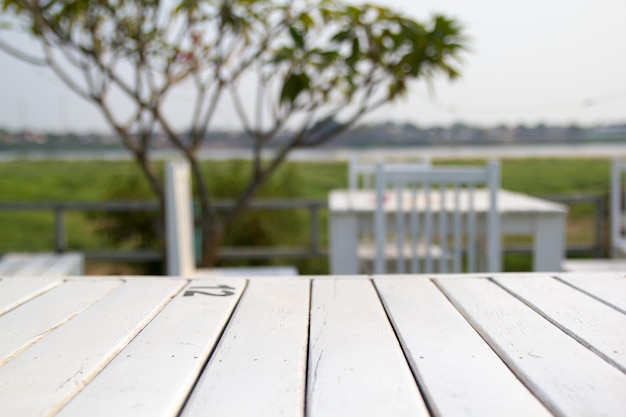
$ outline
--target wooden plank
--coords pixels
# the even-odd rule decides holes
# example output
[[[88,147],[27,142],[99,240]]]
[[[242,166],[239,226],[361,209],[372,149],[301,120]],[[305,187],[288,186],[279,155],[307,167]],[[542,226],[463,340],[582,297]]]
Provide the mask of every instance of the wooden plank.
[[[545,278],[534,276],[517,276],[513,278],[496,278],[497,282],[520,297],[537,311],[571,336],[626,373],[626,315],[612,308],[580,291],[552,278]]]
[[[566,259],[561,263],[563,271],[572,272],[583,272],[587,275],[592,275],[605,272],[615,272],[624,273],[626,270],[626,259],[608,258],[610,259]]]
[[[86,279],[82,281],[73,281],[57,287],[0,317],[0,366],[25,349],[51,332],[56,328],[96,302],[118,286],[122,284],[122,280],[94,281]]]
[[[297,267],[284,265],[286,266],[269,266],[247,267],[222,267],[201,269],[197,269],[194,276],[215,277],[220,276],[243,277],[247,278],[262,277],[291,276],[298,276],[298,271]]]
[[[441,278],[436,281],[449,298],[472,325],[537,397],[555,414],[570,416],[623,416],[626,409],[626,375],[572,338],[496,284],[486,279],[448,280]],[[581,320],[586,319],[583,313]]]
[[[27,254],[25,258],[18,268],[14,269],[12,273],[13,276],[39,276],[50,266],[54,263],[54,258],[52,254],[48,253],[42,254]]]
[[[161,278],[154,279],[146,278],[140,281],[129,281],[107,296],[23,352],[0,368],[0,402],[5,415],[51,415],[66,403],[90,381],[154,316],[186,283],[186,281]]]
[[[0,281],[0,316],[33,298],[63,283],[62,279],[51,278],[47,277],[12,277],[10,278],[5,278]]]
[[[557,278],[584,291],[593,296],[614,307],[626,315],[626,276],[622,273],[595,273],[589,272],[587,273],[581,273],[559,274]]]
[[[215,279],[194,280],[155,317],[129,345],[82,391],[59,413],[57,417],[66,416],[131,416],[136,417],[173,416],[177,415],[228,320],[245,286],[245,280],[231,278],[226,281]]]
[[[483,417],[520,416],[548,416],[552,415],[517,378],[430,280],[386,279],[375,282],[408,358],[431,409],[435,415],[448,416],[478,416]]]
[[[313,281],[307,392],[307,417],[336,416],[425,416],[429,415],[407,362],[371,281],[367,280]]]
[[[18,268],[27,256],[26,254],[20,253],[10,253],[3,256],[0,260],[0,276],[12,276],[14,270]]]
[[[251,280],[216,350],[208,364],[182,413],[182,417],[211,415],[220,416],[301,416],[304,410],[306,355],[310,290],[310,282],[305,280],[267,279],[261,280]]]
[[[54,262],[43,271],[41,275],[48,276],[55,276],[78,275],[83,273],[84,255],[77,253],[65,253],[65,254],[54,255]]]
[[[48,276],[78,274],[82,273],[84,258],[82,254],[76,253],[67,253],[61,254],[43,253],[39,254],[29,253],[11,253],[4,256],[0,261],[0,275],[13,276],[40,276],[44,275]]]

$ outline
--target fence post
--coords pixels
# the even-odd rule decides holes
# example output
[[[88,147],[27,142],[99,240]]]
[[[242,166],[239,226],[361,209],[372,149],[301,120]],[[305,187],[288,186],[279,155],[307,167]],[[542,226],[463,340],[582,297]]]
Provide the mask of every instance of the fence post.
[[[63,252],[67,249],[66,240],[64,220],[64,212],[63,207],[57,206],[54,208],[55,226],[55,238],[54,236],[55,244],[55,252],[59,253]]]
[[[318,224],[317,205],[314,203],[310,203],[309,207],[310,239],[310,250],[313,255],[317,255],[319,251],[318,250]]]
[[[597,258],[601,258],[605,257],[605,245],[606,241],[605,236],[606,229],[605,218],[605,198],[601,195],[595,198],[596,206],[595,213],[596,217],[595,221],[596,227],[596,233],[595,242],[596,240],[595,257]]]

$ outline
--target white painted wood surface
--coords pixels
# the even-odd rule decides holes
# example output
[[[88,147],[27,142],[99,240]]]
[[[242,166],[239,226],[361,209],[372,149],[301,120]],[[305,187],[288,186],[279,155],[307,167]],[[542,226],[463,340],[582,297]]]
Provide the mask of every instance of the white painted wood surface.
[[[84,254],[74,252],[60,253],[26,253],[16,252],[4,255],[0,260],[0,276],[57,276],[80,275],[84,274]]]
[[[180,409],[219,337],[223,328],[245,287],[245,280],[233,279],[226,283],[207,280],[191,282],[137,335],[77,397],[60,412],[58,416],[121,416],[131,410],[134,417],[174,416]]]
[[[567,213],[567,206],[527,195],[500,189],[497,194],[498,210],[500,214],[502,235],[528,235],[533,237],[533,267],[535,271],[557,272],[561,270],[561,264],[565,254],[565,217]],[[331,274],[354,274],[358,273],[357,246],[351,243],[357,242],[359,230],[357,218],[362,222],[368,219],[372,223],[375,210],[375,192],[371,190],[332,190],[328,196],[329,219],[329,262]],[[475,209],[478,215],[478,223],[483,222],[483,218],[488,209],[489,197],[483,188],[475,191]],[[438,199],[435,195],[431,203],[438,204]],[[394,206],[390,203],[389,210],[393,210]]]
[[[587,295],[580,291],[553,278],[546,278],[540,279],[534,276],[519,276],[514,279],[496,278],[496,282],[513,293],[525,303],[531,307],[566,333],[626,373],[626,315]],[[584,314],[584,320],[580,319]]]
[[[374,237],[376,244],[376,256],[374,262],[374,273],[417,273],[478,272],[474,248],[479,245],[479,234],[485,244],[481,254],[485,259],[482,271],[499,272],[501,268],[501,236],[497,194],[500,186],[499,163],[491,160],[485,167],[458,167],[436,166],[430,167],[389,164],[376,164],[376,201],[374,219]],[[482,216],[486,219],[479,231],[476,226],[477,213],[475,196],[477,187],[485,187],[487,196]],[[397,256],[394,269],[389,271],[386,248],[391,245],[396,249]],[[425,266],[420,261],[425,257],[418,252],[419,245],[426,246]],[[444,255],[435,260],[432,256],[433,248],[440,250]],[[461,253],[467,257],[464,270],[461,264]],[[410,256],[403,255],[411,252]]]
[[[59,286],[35,298],[30,302],[19,307],[0,317],[0,365],[6,363],[10,358],[46,336],[122,284],[122,280],[111,280],[93,281],[86,278],[82,281],[74,281],[65,285]]]
[[[179,276],[189,276],[195,272],[193,217],[193,206],[190,168],[187,162],[182,160],[167,162],[165,166],[164,191],[165,207],[166,243],[166,265],[168,275]]]
[[[14,270],[17,269],[26,257],[26,255],[21,253],[11,253],[3,256],[0,260],[0,276],[11,276]]]
[[[387,311],[404,347],[411,365],[433,409],[440,415],[450,416],[502,417],[546,416],[551,415],[506,366],[499,357],[451,304],[433,282],[429,280],[386,279],[375,281],[386,307]]]
[[[313,281],[307,393],[307,415],[313,417],[342,416],[428,416],[427,411],[416,384],[372,283],[368,280]]]
[[[359,188],[370,189],[375,188],[375,179],[376,166],[379,162],[385,165],[393,165],[399,167],[413,168],[418,167],[422,167],[426,168],[431,166],[431,162],[429,158],[425,157],[417,160],[411,161],[397,162],[376,160],[365,161],[354,156],[348,160],[348,185],[349,189],[354,190]]]
[[[596,271],[589,273],[558,274],[557,278],[595,297],[605,303],[614,307],[626,315],[626,272],[622,273],[601,273]]]
[[[42,274],[46,276],[55,276],[78,275],[84,275],[84,255],[80,253],[65,253],[55,255],[55,262],[46,269]]]
[[[577,416],[582,417],[596,415],[621,417],[626,409],[626,375],[562,331],[532,309],[492,282],[486,279],[452,280],[443,278],[436,280],[446,294],[472,325],[516,374],[546,406],[558,415]],[[552,296],[559,297],[560,293]]]
[[[55,286],[63,284],[61,279],[53,279],[45,277],[12,277],[0,279],[0,315],[22,304]]]
[[[0,368],[0,403],[5,415],[48,415],[56,412],[104,368],[109,361],[127,344],[178,291],[185,282],[160,278],[141,281],[130,281],[64,325],[56,329]]]
[[[624,308],[626,277],[617,273],[561,274],[491,274],[392,276],[283,276],[246,279],[228,276],[192,278],[142,277],[16,277],[0,279],[0,391],[0,416],[205,416],[449,416],[623,416],[626,409],[626,373],[624,369]]]
[[[606,272],[610,271],[619,272],[626,272],[626,259],[601,259],[567,259],[562,262],[562,270],[566,272]]]
[[[302,415],[304,408],[305,377],[310,283],[304,280],[251,280],[236,312],[212,358],[199,381],[182,415],[184,417],[213,415],[220,416],[293,416]]]
[[[209,277],[222,277],[226,276],[237,277],[267,277],[290,276],[294,276],[299,274],[297,267],[293,266],[257,266],[255,267],[222,267],[197,269],[194,275],[196,276]]]

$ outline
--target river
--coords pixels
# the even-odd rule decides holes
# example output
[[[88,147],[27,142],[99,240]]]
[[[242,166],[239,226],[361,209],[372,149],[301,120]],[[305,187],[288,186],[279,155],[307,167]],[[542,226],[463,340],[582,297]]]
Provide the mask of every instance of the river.
[[[452,146],[389,147],[357,149],[349,148],[326,148],[299,150],[293,151],[288,158],[293,161],[343,161],[354,155],[373,160],[378,159],[382,160],[389,159],[407,160],[420,158],[439,159],[502,159],[525,158],[601,158],[626,157],[626,143],[604,143],[586,144],[536,144],[528,145],[520,144],[487,146],[483,145],[468,146],[464,145]],[[28,152],[6,151],[0,152],[0,162],[20,160],[112,160],[131,160],[130,152],[121,151],[102,151]],[[250,151],[245,149],[207,149],[200,152],[200,158],[204,160],[217,160],[246,159],[250,158]],[[153,153],[155,159],[172,159],[178,157],[175,151],[158,150]],[[267,156],[272,155],[269,150]]]

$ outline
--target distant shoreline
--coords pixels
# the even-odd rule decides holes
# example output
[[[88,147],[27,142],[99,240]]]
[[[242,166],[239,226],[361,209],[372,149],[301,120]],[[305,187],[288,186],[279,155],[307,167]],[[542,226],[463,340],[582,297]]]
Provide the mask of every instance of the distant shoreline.
[[[404,147],[344,148],[321,148],[292,151],[288,159],[292,161],[344,161],[356,155],[365,159],[413,159],[425,157],[432,159],[487,159],[544,158],[601,158],[626,157],[626,143],[604,143],[594,144],[533,144],[487,145],[471,146],[463,145]],[[6,162],[22,160],[58,160],[71,161],[94,160],[132,160],[131,154],[126,150],[76,151],[66,150],[62,151],[0,151],[0,162]],[[252,153],[247,149],[209,149],[200,151],[200,160],[217,160],[250,159]],[[153,152],[153,157],[159,160],[174,159],[180,156],[178,152],[171,150],[158,150]],[[268,150],[265,155],[271,155],[272,151]]]

